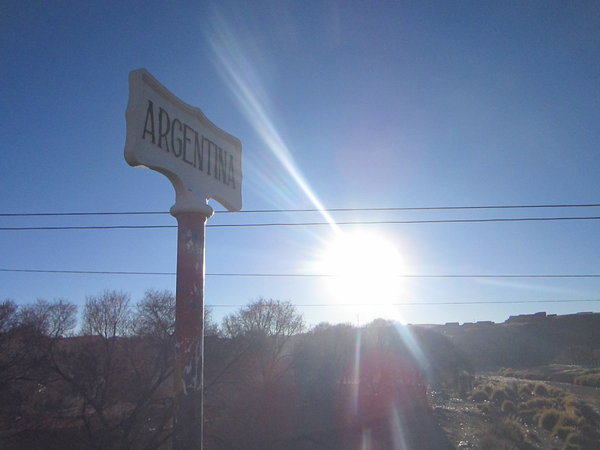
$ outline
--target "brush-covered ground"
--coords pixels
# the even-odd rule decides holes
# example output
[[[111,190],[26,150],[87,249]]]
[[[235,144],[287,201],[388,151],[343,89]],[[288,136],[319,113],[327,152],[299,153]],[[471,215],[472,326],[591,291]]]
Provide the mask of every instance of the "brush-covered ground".
[[[502,376],[522,379],[550,381],[558,382],[569,383],[581,386],[587,386],[600,388],[600,368],[589,368],[576,365],[556,364],[553,364],[525,369],[517,369],[503,368],[497,373]]]
[[[571,385],[549,381],[532,381],[487,374],[476,376],[471,391],[459,396],[438,391],[432,391],[431,399],[438,422],[447,435],[451,443],[458,449],[514,449],[521,450],[536,449],[579,450],[600,448],[600,389]]]

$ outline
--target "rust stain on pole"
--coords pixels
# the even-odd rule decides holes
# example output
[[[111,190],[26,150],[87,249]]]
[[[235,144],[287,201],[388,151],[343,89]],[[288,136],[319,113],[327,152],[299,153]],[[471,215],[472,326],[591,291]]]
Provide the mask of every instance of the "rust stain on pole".
[[[203,365],[204,343],[203,335],[204,287],[204,253],[206,214],[195,212],[182,212],[177,214],[178,228],[177,278],[176,287],[176,355],[174,379],[175,387],[174,435],[173,443],[175,450],[202,449],[203,405]]]

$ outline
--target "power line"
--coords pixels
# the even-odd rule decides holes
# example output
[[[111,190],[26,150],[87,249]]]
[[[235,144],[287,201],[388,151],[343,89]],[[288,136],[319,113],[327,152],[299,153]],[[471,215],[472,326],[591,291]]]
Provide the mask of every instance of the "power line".
[[[309,209],[261,209],[237,211],[236,214],[263,213],[290,213],[313,212],[357,212],[412,211],[453,210],[472,210],[495,209],[522,209],[545,208],[575,208],[600,207],[600,203],[590,203],[588,204],[545,204],[523,205],[485,205],[463,206],[442,206],[420,207],[385,207],[363,208],[339,208]],[[102,212],[98,211],[96,212],[44,212],[22,213],[0,213],[0,217],[39,217],[62,216],[87,216],[128,215],[168,215],[169,211],[112,211]],[[222,214],[233,213],[232,211],[215,211],[216,214]]]
[[[535,217],[517,218],[501,218],[479,219],[451,219],[429,220],[403,220],[381,221],[336,221],[335,225],[361,225],[384,224],[426,224],[449,223],[475,223],[498,222],[511,222],[534,221],[555,221],[578,220],[599,220],[600,216],[577,216],[575,217],[551,217],[539,218]],[[332,225],[328,222],[303,222],[289,223],[282,222],[278,223],[235,224],[215,224],[207,225],[207,227],[259,227],[282,226],[315,226]]]
[[[166,215],[171,214],[167,211],[132,211],[112,212],[109,211],[105,212],[52,212],[44,213],[40,212],[28,213],[0,213],[0,217],[46,217],[59,216],[57,217],[66,216],[102,216],[125,215]]]
[[[600,278],[600,274],[399,274],[393,276],[400,278],[455,278],[459,279],[464,278],[573,278]],[[81,270],[62,270],[40,269],[28,269],[0,268],[0,272],[27,273],[73,274],[121,275],[175,276],[176,272],[155,272],[133,271],[103,271]],[[205,276],[218,277],[246,277],[269,278],[332,278],[340,276],[335,274],[316,274],[312,273],[308,274],[290,273],[206,273]]]
[[[600,302],[600,299],[552,299],[548,300],[518,300],[496,301],[482,301],[478,300],[470,301],[414,301],[395,303],[323,303],[301,304],[292,304],[296,307],[358,307],[367,306],[372,307],[419,306],[444,305],[473,305],[496,304],[523,304],[556,303],[581,303]],[[206,307],[219,308],[225,308],[244,307],[249,306],[246,304],[207,304]]]
[[[142,275],[161,276],[159,275],[168,276],[175,276],[176,272],[149,272],[127,271],[103,271],[81,270],[61,270],[39,269],[22,269],[0,268],[0,272],[27,273],[38,273],[61,274],[83,274],[106,275]]]
[[[338,221],[334,223],[337,225],[380,225],[403,224],[429,224],[452,223],[485,223],[554,221],[599,220],[600,216],[575,216],[573,217],[534,217],[512,218],[467,219],[414,220],[369,221]],[[128,229],[176,229],[177,225],[112,225],[110,226],[51,226],[29,227],[0,227],[0,231],[8,231],[73,230],[105,230]],[[208,228],[233,228],[256,227],[299,226],[321,226],[332,225],[328,222],[272,222],[270,223],[217,224],[210,224],[205,226]]]
[[[550,299],[548,300],[505,300],[493,301],[471,300],[442,301],[414,300],[405,302],[383,303],[326,303],[292,304],[297,307],[359,307],[363,306],[378,307],[386,307],[448,305],[474,305],[497,304],[524,304],[555,303],[581,303],[600,302],[600,299]],[[396,275],[403,278],[600,278],[600,274],[480,274],[458,275],[434,274],[432,275]],[[91,274],[114,275],[160,275],[175,276],[175,272],[150,272],[128,271],[100,271],[66,270],[26,269],[14,269],[0,268],[0,272],[42,273],[63,274]],[[207,273],[206,276],[237,277],[334,277],[337,275],[325,274],[281,274],[259,273]],[[209,304],[205,306],[216,308],[228,308],[245,307],[247,304]]]
[[[56,230],[105,230],[128,229],[173,229],[178,227],[175,225],[117,225],[113,226],[52,226],[30,227],[0,227],[0,231],[27,231]]]

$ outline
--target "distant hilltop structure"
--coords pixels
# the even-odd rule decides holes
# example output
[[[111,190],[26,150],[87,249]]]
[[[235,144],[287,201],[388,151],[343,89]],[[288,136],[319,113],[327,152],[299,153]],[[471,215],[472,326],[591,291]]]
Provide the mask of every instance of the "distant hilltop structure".
[[[546,312],[539,312],[531,314],[526,314],[511,316],[503,323],[509,324],[512,323],[525,323],[536,322],[545,320],[550,317],[555,317],[555,314],[548,316]]]
[[[436,327],[430,325],[426,327],[440,334],[456,347],[475,370],[495,370],[502,367],[523,368],[551,364],[570,364],[587,365],[591,367],[600,367],[600,360],[596,355],[600,354],[600,312],[582,312],[562,315],[537,312],[532,314],[512,315],[503,322],[495,323],[488,321],[458,323],[452,321]]]
[[[600,313],[590,312],[580,312],[572,314],[562,315],[552,314],[548,314],[545,312],[538,312],[533,314],[527,314],[511,316],[504,322],[504,324],[527,323],[537,323],[549,320],[559,320],[557,321],[566,320],[579,319],[585,317],[595,319],[600,318]]]
[[[580,312],[572,314],[561,315],[553,314],[549,314],[545,312],[538,312],[530,314],[511,315],[508,319],[501,323],[496,324],[494,321],[489,321],[465,322],[461,324],[458,322],[448,322],[443,325],[418,325],[433,328],[438,327],[442,327],[447,330],[466,328],[478,328],[487,327],[495,325],[499,326],[506,325],[518,325],[542,323],[549,321],[559,321],[577,319],[583,318],[600,319],[600,313],[592,312]]]

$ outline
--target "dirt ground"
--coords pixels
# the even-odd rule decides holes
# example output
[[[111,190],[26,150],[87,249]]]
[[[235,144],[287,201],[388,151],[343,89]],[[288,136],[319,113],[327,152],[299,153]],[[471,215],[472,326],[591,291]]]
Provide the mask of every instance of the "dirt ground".
[[[498,418],[493,418],[483,413],[476,404],[466,399],[441,391],[432,391],[431,396],[431,401],[437,422],[455,449],[484,449],[486,445],[481,444],[486,430],[492,426],[494,420],[503,420]],[[548,431],[524,424],[523,428],[528,438],[528,449],[559,450],[564,447],[564,442],[557,438],[552,436]],[[600,409],[600,389],[576,386],[570,384],[546,382],[551,385],[555,385],[572,393],[594,407],[598,413]],[[488,377],[497,380],[501,379],[509,381],[523,381],[501,377],[492,376]]]

